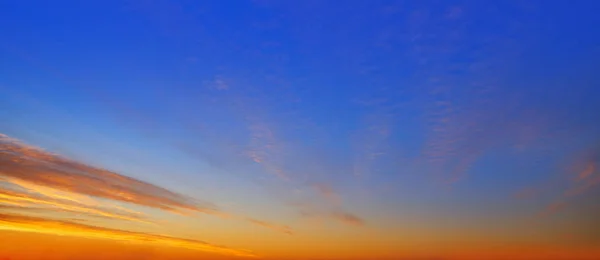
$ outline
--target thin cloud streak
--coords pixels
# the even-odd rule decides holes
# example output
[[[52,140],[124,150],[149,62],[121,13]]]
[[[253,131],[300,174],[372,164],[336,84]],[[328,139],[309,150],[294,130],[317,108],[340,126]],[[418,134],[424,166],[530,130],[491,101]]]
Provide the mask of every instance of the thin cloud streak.
[[[106,170],[90,166],[61,157],[31,146],[26,145],[15,139],[0,134],[0,174],[6,178],[12,179],[61,191],[140,205],[172,212],[194,211],[209,214],[218,214],[219,210],[208,203],[200,204],[182,195],[154,185]]]
[[[365,224],[364,220],[353,214],[346,212],[334,212],[332,215],[333,218],[347,224],[357,226],[362,226]]]
[[[88,215],[93,216],[152,224],[147,219],[146,215],[140,212],[118,206],[114,204],[106,205],[87,196],[58,190],[51,188],[38,185],[17,179],[9,178],[1,178],[5,186],[14,187],[11,189],[0,190],[0,198],[3,198],[0,203],[10,204],[10,202],[24,204],[33,204],[41,206],[48,207],[46,210],[54,210]]]
[[[300,215],[305,218],[322,220],[324,219],[337,221],[337,222],[348,225],[357,227],[366,226],[366,221],[362,218],[356,215],[341,209],[327,209],[325,210],[321,209],[317,209],[314,205],[302,203],[294,203],[293,205],[299,208]]]
[[[579,196],[590,191],[591,190],[597,188],[600,184],[600,171],[598,168],[598,164],[600,164],[600,147],[594,147],[594,148],[586,152],[582,159],[580,159],[582,165],[581,170],[570,173],[571,176],[570,187],[565,190],[560,198],[556,199],[562,203],[563,205],[561,208],[566,206],[566,201]]]
[[[251,218],[246,218],[247,221],[255,225],[261,226],[267,228],[283,233],[290,235],[294,234],[293,233],[293,231],[290,227],[286,226],[282,226],[263,221]]]
[[[21,211],[27,212],[31,205],[37,209],[49,211],[67,212],[91,216],[151,224],[155,224],[146,215],[140,212],[116,205],[116,203],[103,203],[96,198],[107,199],[113,202],[124,202],[159,209],[163,211],[188,217],[197,212],[204,213],[223,218],[231,218],[239,220],[248,221],[253,224],[288,234],[292,234],[292,228],[260,220],[231,215],[218,209],[214,206],[207,207],[196,203],[184,196],[153,185],[105,170],[96,168],[63,158],[34,147],[26,145],[15,139],[0,134],[0,204],[23,207]]]
[[[596,145],[596,146],[586,151],[580,160],[582,166],[576,171],[572,175],[571,179],[572,187],[566,191],[564,195],[567,197],[571,197],[579,195],[586,192],[591,189],[596,188],[596,186],[600,185],[600,145]]]
[[[579,197],[600,187],[600,170],[598,166],[600,163],[600,147],[596,146],[586,150],[572,157],[576,159],[571,161],[570,166],[561,180],[555,185],[560,187],[552,187],[552,190],[559,191],[553,200],[546,205],[537,215],[544,217],[550,216],[565,210],[568,207]],[[517,198],[522,198],[531,199],[538,195],[542,191],[529,189],[521,192],[517,194]],[[550,187],[546,187],[546,190],[550,190]]]
[[[343,209],[341,199],[337,192],[329,185],[322,183],[316,183],[311,186],[319,197],[315,200],[310,200],[298,201],[290,204],[298,209],[301,216],[308,218],[327,219],[336,221],[346,225],[357,226],[363,226],[367,223],[364,219]]]
[[[247,116],[247,118],[250,122],[248,127],[250,135],[250,143],[247,152],[248,157],[255,162],[262,165],[265,171],[278,177],[284,180],[290,178],[281,165],[281,161],[274,159],[279,156],[281,145],[275,137],[273,131],[265,124],[254,118],[254,116]]]
[[[321,196],[331,203],[335,205],[339,205],[341,202],[340,196],[335,192],[331,186],[323,183],[317,183],[313,185],[313,186],[320,196]]]
[[[241,152],[245,157],[244,159],[249,160],[259,165],[265,173],[275,176],[277,180],[305,187],[306,166],[296,166],[290,156],[293,152],[294,142],[283,137],[289,136],[290,128],[286,128],[283,121],[274,121],[271,114],[265,111],[263,106],[254,99],[237,95],[233,93],[229,93],[225,103],[229,103],[234,113],[238,115],[246,128],[244,133],[248,139],[247,145],[241,145]],[[365,223],[363,219],[342,209],[342,199],[340,194],[336,193],[328,183],[313,183],[308,186],[316,196],[323,199],[319,205],[313,206],[295,206],[300,211],[300,215],[313,217],[324,218],[355,226],[361,226]],[[294,233],[290,228],[262,221],[256,221],[251,218],[246,218],[250,223],[288,234]],[[376,129],[369,129],[380,135],[385,136],[389,135],[389,128],[386,124]],[[239,92],[241,88],[235,87]]]
[[[254,254],[248,251],[229,248],[210,244],[202,241],[196,240],[176,238],[167,236],[119,230],[87,225],[66,221],[24,216],[13,214],[0,214],[0,230],[8,230],[24,232],[71,236],[78,237],[116,240],[141,243],[153,243],[167,246],[184,248],[232,256],[245,257],[257,257]]]
[[[53,208],[60,211],[89,214],[90,215],[114,219],[145,223],[151,223],[143,219],[143,216],[131,214],[124,212],[119,212],[112,209],[108,209],[99,207],[92,207],[64,200],[53,199],[42,195],[37,195],[29,193],[7,190],[0,190],[0,204],[7,204],[23,206],[30,205],[30,204],[49,207]]]

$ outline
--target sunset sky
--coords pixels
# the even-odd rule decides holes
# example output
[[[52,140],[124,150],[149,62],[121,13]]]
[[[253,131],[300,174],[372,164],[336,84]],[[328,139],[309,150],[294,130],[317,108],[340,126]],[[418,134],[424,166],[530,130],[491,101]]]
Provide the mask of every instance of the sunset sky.
[[[599,1],[520,1],[238,0],[122,0],[82,1],[0,0],[0,260],[125,259],[165,260],[176,259],[355,260],[600,260],[600,5]]]

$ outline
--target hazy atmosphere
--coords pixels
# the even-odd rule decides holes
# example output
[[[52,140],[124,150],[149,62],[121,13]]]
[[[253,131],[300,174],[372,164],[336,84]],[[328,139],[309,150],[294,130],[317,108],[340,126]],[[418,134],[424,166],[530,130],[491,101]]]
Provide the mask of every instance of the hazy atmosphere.
[[[0,260],[125,259],[166,260],[176,259],[355,260],[600,260],[600,5],[597,1],[523,1],[235,0],[207,1],[127,0],[83,1],[0,0]]]

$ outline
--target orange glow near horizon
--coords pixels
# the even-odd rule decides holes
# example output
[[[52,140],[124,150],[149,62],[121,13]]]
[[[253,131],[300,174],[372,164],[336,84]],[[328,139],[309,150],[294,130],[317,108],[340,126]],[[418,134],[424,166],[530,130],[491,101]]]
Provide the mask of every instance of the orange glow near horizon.
[[[132,223],[152,224],[147,214],[126,206],[131,205],[153,208],[164,214],[176,214],[190,223],[196,218],[192,212],[209,213],[219,224],[204,230],[207,235],[212,233],[212,239],[218,239],[218,233],[226,232],[226,223],[233,221],[241,225],[240,234],[232,230],[230,234],[236,237],[222,238],[221,243],[245,244],[257,249],[270,259],[305,259],[317,254],[327,259],[362,259],[373,256],[383,259],[420,256],[442,256],[449,260],[460,259],[474,260],[480,258],[504,260],[546,260],[549,256],[554,260],[570,260],[567,256],[576,256],[583,260],[599,259],[600,252],[593,247],[559,246],[559,240],[543,238],[543,232],[532,237],[533,241],[545,241],[542,246],[517,247],[528,243],[515,234],[495,234],[493,239],[486,232],[497,232],[511,225],[507,218],[494,228],[470,224],[463,218],[456,227],[437,224],[431,227],[423,227],[424,220],[404,220],[405,224],[412,223],[416,229],[397,230],[374,225],[352,214],[338,209],[326,215],[316,215],[317,222],[329,217],[338,221],[342,226],[323,226],[322,230],[318,226],[304,225],[303,232],[299,233],[290,227],[201,205],[165,189],[66,159],[23,144],[4,135],[4,156],[11,159],[2,165],[5,170],[1,172],[0,209],[20,214],[0,214],[0,232],[18,232],[31,234],[32,239],[38,234],[87,239],[96,239],[133,243],[149,247],[160,247],[179,248],[220,255],[226,257],[245,257],[256,258],[260,255],[244,250],[214,245],[197,240],[184,239],[152,232],[128,231]],[[313,187],[323,200],[336,206],[342,203],[340,197],[328,186],[316,183]],[[94,216],[105,218],[99,224],[108,224],[110,220],[122,222],[112,224],[121,228],[107,228],[78,223]],[[262,241],[253,241],[253,234],[249,225],[259,228],[265,228],[276,232],[261,235]],[[154,224],[154,229],[182,232],[186,227],[170,230],[168,220],[157,218],[165,227]],[[55,219],[50,216],[59,212],[71,214],[78,217],[72,221]],[[96,184],[94,188],[73,187],[77,179]],[[589,179],[595,176],[594,168],[588,167],[579,175]],[[453,242],[452,236],[460,233],[460,241]],[[300,205],[308,211],[317,210],[308,205]],[[441,219],[431,218],[428,223],[438,223]],[[521,231],[530,232],[527,226],[522,226]],[[544,228],[550,235],[554,228]],[[53,178],[48,177],[48,170],[52,170]],[[506,246],[489,247],[498,243]],[[30,245],[35,248],[35,238]],[[300,253],[297,245],[303,245]],[[393,235],[404,234],[406,238]],[[429,252],[435,247],[438,252]],[[116,189],[124,190],[113,194]],[[54,168],[46,168],[54,163]],[[327,244],[333,240],[337,244]],[[112,203],[119,201],[125,204]],[[410,241],[415,239],[422,242]]]
[[[122,231],[96,227],[61,221],[56,221],[16,215],[0,215],[0,230],[4,230],[55,235],[88,238],[106,239],[139,243],[152,243],[158,246],[171,246],[233,256],[248,257],[256,257],[255,255],[247,251],[231,249],[212,245],[199,241],[181,239],[164,236]]]
[[[0,199],[2,199],[2,202],[12,203],[16,205],[27,205],[22,203],[28,203],[48,206],[60,209],[77,213],[87,213],[100,216],[118,219],[143,223],[152,224],[152,223],[138,218],[117,214],[112,213],[104,210],[86,207],[65,204],[56,201],[52,201],[46,200],[30,197],[26,194],[23,194],[14,192],[0,191]]]
[[[0,1],[0,245],[0,260],[563,260],[600,260],[600,72],[600,1],[351,0],[347,1],[259,0],[221,1],[166,0],[90,1]]]

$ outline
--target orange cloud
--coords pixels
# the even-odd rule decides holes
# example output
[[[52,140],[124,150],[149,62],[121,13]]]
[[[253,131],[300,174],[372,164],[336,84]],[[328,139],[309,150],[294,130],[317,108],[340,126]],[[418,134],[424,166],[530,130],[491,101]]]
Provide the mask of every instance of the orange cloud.
[[[313,186],[318,193],[323,197],[332,203],[336,205],[340,205],[340,198],[339,196],[333,189],[330,185],[321,183],[318,183],[313,185]]]
[[[275,136],[271,128],[268,127],[267,124],[258,120],[253,116],[248,116],[247,119],[251,121],[248,127],[251,139],[250,140],[249,149],[245,152],[249,158],[255,162],[260,164],[264,168],[266,172],[274,175],[282,179],[287,180],[289,177],[281,165],[281,161],[276,159],[280,156],[280,147],[281,145]]]
[[[574,182],[573,187],[565,192],[565,196],[569,197],[578,195],[583,193],[599,185],[600,183],[600,172],[597,168],[597,162],[593,161],[594,160],[589,160],[586,164],[585,168],[578,174]]]
[[[36,210],[69,212],[91,216],[146,223],[151,223],[143,213],[119,206],[114,203],[103,203],[100,199],[106,199],[118,202],[125,202],[159,209],[168,212],[185,216],[198,212],[209,214],[220,217],[247,220],[253,224],[286,233],[291,234],[291,229],[286,226],[282,226],[255,219],[233,216],[219,210],[213,205],[206,203],[198,203],[184,196],[165,189],[106,170],[79,163],[22,143],[5,135],[0,134],[0,205],[20,206],[22,212]]]
[[[294,234],[293,233],[293,230],[289,227],[288,226],[284,226],[278,225],[263,221],[251,218],[246,218],[247,221],[255,225],[261,226],[267,228],[280,232],[290,235]]]
[[[257,257],[253,253],[243,250],[234,249],[211,244],[197,240],[185,239],[153,234],[125,231],[94,226],[65,221],[25,216],[13,214],[4,214],[0,213],[0,230],[8,230],[24,232],[49,234],[89,238],[107,239],[140,243],[154,243],[160,245],[185,248],[190,249],[232,256],[247,257]]]
[[[365,221],[361,218],[357,216],[347,212],[334,212],[332,215],[333,218],[350,225],[361,226],[365,225]]]
[[[310,200],[306,199],[290,202],[289,205],[298,209],[300,215],[305,218],[322,219],[334,220],[346,224],[354,226],[362,226],[366,223],[364,219],[356,215],[346,211],[342,206],[342,200],[338,193],[328,184],[324,183],[313,183],[311,186],[314,190],[317,196],[318,196],[316,200]]]
[[[92,207],[67,200],[55,199],[41,195],[38,195],[22,192],[7,190],[0,190],[0,204],[8,204],[21,206],[25,206],[31,204],[45,206],[60,210],[69,212],[82,213],[97,216],[130,221],[149,223],[148,221],[144,220],[142,215],[116,211],[116,210],[99,207]]]
[[[593,175],[596,170],[596,165],[592,162],[590,162],[586,167],[578,176],[577,180],[583,180]]]
[[[327,208],[319,208],[318,206],[308,202],[297,202],[289,204],[298,208],[300,215],[306,218],[324,219],[328,219],[338,221],[345,224],[356,226],[361,226],[365,225],[365,220],[360,217],[346,211],[338,207],[333,209]]]
[[[192,200],[182,195],[154,185],[106,170],[70,160],[28,145],[0,133],[0,175],[18,185],[27,184],[27,188],[50,197],[56,198],[61,195],[55,191],[107,199],[150,207],[172,212],[179,212],[186,210],[218,215],[219,211],[214,205],[208,203],[200,203]],[[72,197],[66,198],[62,200],[76,199]]]
[[[570,178],[567,182],[567,188],[563,190],[562,194],[556,198],[553,202],[546,206],[546,209],[540,215],[550,215],[560,211],[569,205],[570,201],[583,194],[599,187],[600,185],[600,172],[598,165],[600,162],[600,146],[597,146],[589,150],[585,150],[582,154],[583,156],[579,155],[576,161],[568,172]]]

